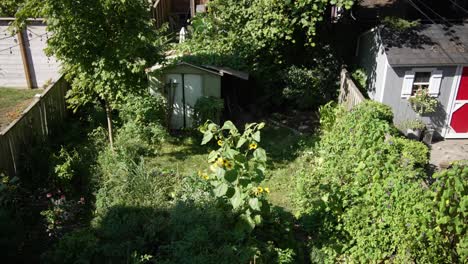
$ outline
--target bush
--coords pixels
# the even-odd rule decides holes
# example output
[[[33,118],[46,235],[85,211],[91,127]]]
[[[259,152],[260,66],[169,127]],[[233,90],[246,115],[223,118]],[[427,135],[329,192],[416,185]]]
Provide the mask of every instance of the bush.
[[[315,67],[311,68],[292,66],[288,68],[283,72],[282,77],[285,83],[282,94],[287,103],[291,103],[295,107],[302,109],[315,109],[319,106],[334,99],[336,97],[338,88],[335,82],[336,73],[335,69],[326,65],[316,65]]]
[[[468,173],[468,167],[456,165],[452,168],[433,175],[436,180],[433,186],[432,190],[434,205],[433,209],[435,213],[435,226],[434,231],[440,233],[444,238],[447,260],[453,263],[466,261],[468,258]]]
[[[208,120],[216,123],[220,123],[221,112],[224,108],[224,100],[219,98],[203,96],[198,99],[194,107],[195,115],[195,126],[199,126],[203,124]]]
[[[316,261],[319,257],[325,258],[324,262],[381,262],[390,261],[402,263],[415,262],[451,262],[445,258],[446,253],[442,246],[440,236],[432,231],[432,218],[430,193],[424,187],[425,174],[423,169],[428,160],[428,148],[421,143],[399,138],[396,129],[391,125],[392,113],[389,107],[375,102],[367,101],[357,106],[350,112],[336,115],[335,122],[323,121],[328,124],[332,123],[331,127],[322,134],[321,141],[313,151],[317,156],[298,176],[297,203],[301,217],[306,227],[317,239],[311,243],[311,261]]]

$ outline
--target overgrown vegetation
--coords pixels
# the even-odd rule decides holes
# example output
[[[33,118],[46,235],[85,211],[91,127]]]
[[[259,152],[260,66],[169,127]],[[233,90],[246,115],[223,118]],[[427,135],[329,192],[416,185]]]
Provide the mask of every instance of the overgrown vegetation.
[[[465,177],[461,169],[455,169],[449,174],[458,179],[456,183],[444,184],[439,180],[430,188],[432,180],[425,172],[424,167],[428,161],[428,148],[421,143],[399,137],[395,129],[390,123],[393,117],[390,109],[386,106],[370,101],[358,106],[349,113],[330,107],[323,108],[321,113],[325,118],[322,123],[323,129],[320,142],[314,150],[311,161],[298,176],[297,203],[300,214],[308,231],[316,236],[310,244],[310,254],[311,262],[376,262],[389,261],[406,263],[411,262],[446,263],[463,262],[464,250],[457,252],[457,245],[464,247],[458,235],[465,232],[457,218],[443,218],[434,207],[441,204],[440,198],[433,200],[433,196],[440,197],[444,194],[447,208],[441,206],[439,210],[449,213],[452,199],[460,201],[466,196],[466,188],[459,182]],[[450,229],[450,235],[444,235],[439,231],[446,221],[459,226],[456,232],[454,225]],[[466,215],[466,208],[451,208],[451,213],[455,215],[459,212]]]

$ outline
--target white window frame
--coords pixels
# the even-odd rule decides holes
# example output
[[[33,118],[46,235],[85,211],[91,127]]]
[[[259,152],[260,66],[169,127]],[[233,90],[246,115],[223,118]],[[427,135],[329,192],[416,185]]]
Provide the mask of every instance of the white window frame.
[[[402,90],[401,97],[401,98],[406,99],[410,99],[408,98],[414,97],[413,90],[414,85],[421,84],[427,84],[429,92],[431,91],[431,85],[434,85],[434,77],[437,75],[441,76],[439,81],[435,84],[439,86],[437,90],[437,93],[430,93],[430,96],[434,97],[438,97],[440,94],[440,88],[442,77],[443,79],[442,71],[437,69],[438,68],[413,68],[409,71],[406,71],[405,73]],[[426,73],[430,73],[431,75],[428,83],[415,83],[414,80],[416,76],[416,73],[422,73],[420,72]],[[411,91],[409,91],[408,87],[405,88],[406,85],[410,85],[411,89]],[[405,79],[411,79],[411,84],[406,81],[409,81]]]

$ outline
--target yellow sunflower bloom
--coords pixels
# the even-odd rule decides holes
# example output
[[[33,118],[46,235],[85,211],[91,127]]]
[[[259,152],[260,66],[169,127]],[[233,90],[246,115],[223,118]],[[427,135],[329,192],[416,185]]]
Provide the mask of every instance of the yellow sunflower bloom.
[[[217,143],[220,147],[221,146],[223,145],[223,141],[222,140],[218,140]]]
[[[257,187],[257,192],[259,193],[261,193],[265,190],[261,187]]]
[[[205,180],[209,180],[210,177],[206,174],[204,175],[203,176],[204,181]]]
[[[257,148],[257,144],[256,143],[253,143],[249,144],[249,149],[251,150],[255,150]]]
[[[217,159],[216,163],[219,167],[223,167],[224,163],[224,159],[220,157],[220,158]]]
[[[227,169],[231,170],[234,166],[232,162],[228,161],[226,161],[225,164],[224,164]]]
[[[264,188],[265,192],[269,194],[270,193],[270,189],[267,187]]]

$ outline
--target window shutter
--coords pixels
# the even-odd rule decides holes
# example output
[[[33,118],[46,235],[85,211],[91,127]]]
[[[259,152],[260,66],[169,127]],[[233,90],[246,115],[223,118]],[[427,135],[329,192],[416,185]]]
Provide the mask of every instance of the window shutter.
[[[440,91],[441,82],[443,77],[442,71],[438,70],[434,70],[431,75],[429,87],[428,91],[430,96],[436,97],[439,95]]]
[[[403,85],[401,94],[401,98],[407,98],[411,96],[412,92],[412,88],[415,76],[415,72],[413,71],[406,71],[405,74],[403,82]]]

